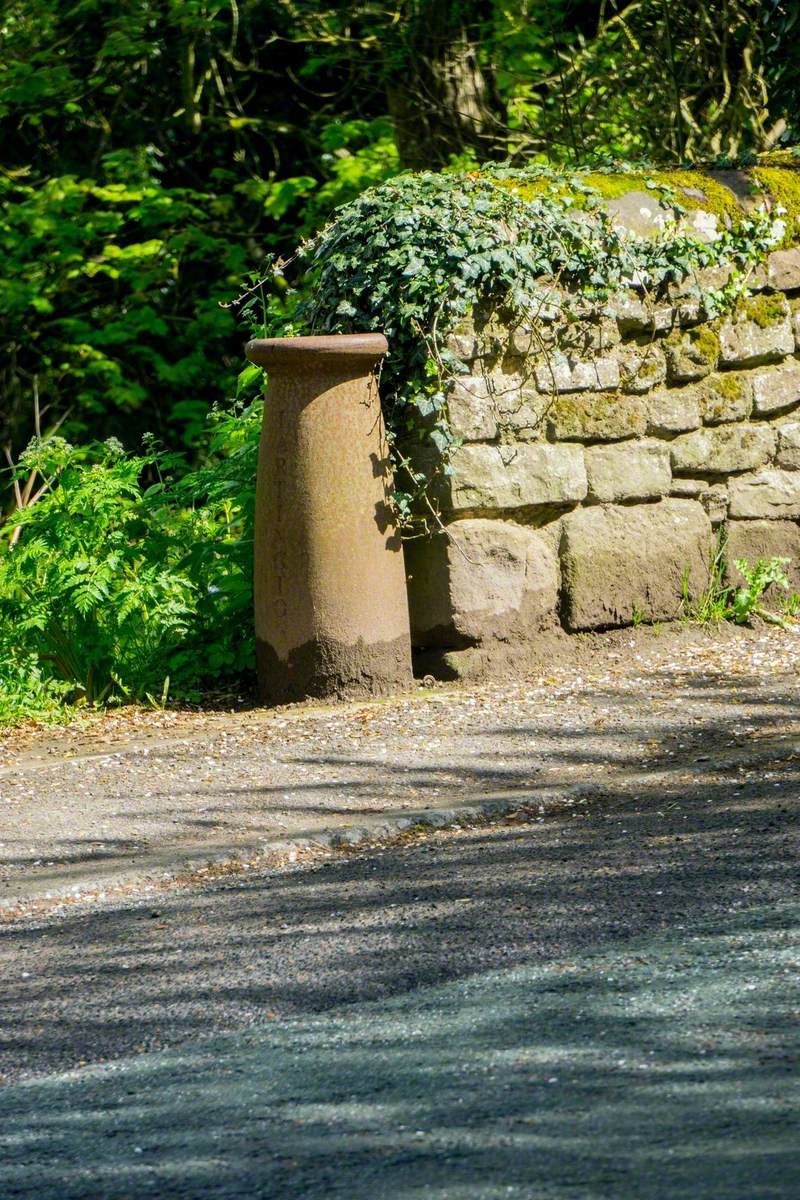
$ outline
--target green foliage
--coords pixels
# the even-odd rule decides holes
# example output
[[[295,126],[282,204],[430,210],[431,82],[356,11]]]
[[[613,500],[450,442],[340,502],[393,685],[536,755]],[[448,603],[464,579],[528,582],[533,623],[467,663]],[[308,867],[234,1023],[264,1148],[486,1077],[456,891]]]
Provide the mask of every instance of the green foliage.
[[[0,435],[30,409],[33,378],[43,401],[60,413],[71,412],[70,433],[75,436],[88,430],[107,433],[120,429],[123,419],[131,431],[144,431],[153,416],[153,398],[160,397],[157,426],[186,443],[197,442],[211,403],[231,386],[233,373],[225,351],[236,330],[233,317],[216,302],[227,297],[248,263],[239,244],[228,242],[224,229],[231,202],[183,189],[166,189],[157,184],[96,183],[62,176],[37,185],[0,176],[0,247],[5,267],[0,284],[0,373],[8,403],[0,423]],[[200,293],[196,282],[201,275],[208,279]]]
[[[201,687],[242,679],[253,666],[250,627],[253,487],[260,412],[253,405],[238,413],[216,414],[212,440],[213,458],[204,466],[187,474],[184,463],[150,443],[140,455],[127,455],[115,440],[78,449],[59,437],[33,443],[22,457],[16,474],[21,478],[34,470],[51,485],[34,505],[14,514],[0,531],[0,645],[14,646],[16,690],[39,683],[59,696],[91,703],[161,695],[167,676],[171,696],[194,696]]]
[[[683,576],[683,615],[685,619],[701,623],[716,623],[726,620],[745,626],[755,616],[769,623],[787,627],[784,617],[793,618],[800,609],[800,596],[790,595],[783,604],[783,617],[764,607],[762,600],[768,588],[774,586],[788,590],[789,582],[786,572],[790,559],[782,557],[758,560],[752,565],[743,559],[735,559],[733,564],[745,582],[737,587],[727,584],[727,539],[722,532],[717,541],[710,563],[708,584],[699,598],[694,602],[690,600],[688,588],[688,571]]]
[[[800,55],[798,51],[798,29],[800,25],[800,7],[785,0],[762,0],[761,16],[765,53],[765,80],[772,116],[786,121],[786,126],[781,132],[781,141],[796,142],[800,134],[800,124],[798,120],[800,88]]]
[[[590,157],[652,158],[679,163],[721,158],[732,159],[770,147],[784,131],[784,119],[794,120],[798,79],[796,40],[796,5],[787,0],[729,0],[724,4],[698,4],[693,0],[615,0],[585,8],[550,0],[534,9],[539,45],[532,45],[515,5],[506,5],[512,43],[509,66],[522,79],[527,65],[527,82],[516,83],[511,108],[520,148],[580,163]]]
[[[62,719],[69,710],[67,702],[70,686],[54,678],[42,665],[37,652],[21,651],[17,645],[0,640],[0,729],[32,720],[41,723],[53,722]]]
[[[65,5],[49,0],[26,4],[13,0],[3,10],[0,67],[0,241],[0,443],[18,451],[27,441],[34,391],[73,440],[124,436],[131,446],[149,429],[170,445],[199,448],[210,406],[232,394],[240,366],[242,335],[226,302],[251,267],[327,219],[332,207],[397,170],[397,156],[383,102],[371,111],[361,98],[316,101],[315,90],[334,97],[341,83],[337,54],[323,54],[299,37],[303,5],[293,17],[279,0],[167,0],[155,10],[149,0],[117,5],[101,0]]]
[[[301,295],[295,296],[288,322],[273,308],[271,331],[300,333],[383,330],[391,347],[382,369],[381,388],[391,436],[401,451],[410,439],[430,440],[441,453],[452,444],[446,409],[447,388],[453,377],[468,370],[448,343],[448,334],[480,304],[502,308],[505,320],[535,329],[541,310],[560,306],[562,318],[570,319],[570,295],[605,303],[632,283],[657,296],[669,283],[721,262],[736,268],[726,289],[702,294],[709,317],[732,308],[743,288],[743,275],[775,242],[773,223],[764,211],[754,211],[712,243],[699,241],[669,222],[657,236],[640,237],[618,228],[603,209],[600,196],[581,173],[565,174],[541,169],[484,168],[480,171],[403,175],[364,193],[338,211],[332,223],[302,247],[298,257],[306,271]],[[426,482],[418,473],[405,474],[396,498],[399,516],[406,517]],[[262,319],[258,281],[248,292],[244,307]],[[652,187],[678,218],[684,210],[660,184]]]
[[[792,592],[789,596],[785,597],[782,607],[783,615],[788,618],[795,619],[800,613],[800,593]]]
[[[322,150],[320,164],[326,175],[303,212],[302,232],[310,234],[323,226],[335,209],[352,200],[363,191],[396,175],[400,169],[399,155],[394,141],[392,121],[385,116],[371,120],[357,119],[331,122],[322,129],[320,139]]]
[[[751,567],[744,559],[737,559],[734,564],[744,579],[745,583],[734,591],[728,613],[737,624],[747,624],[754,614],[772,622],[779,620],[773,614],[766,611],[761,604],[761,600],[767,588],[772,584],[788,590],[789,583],[785,568],[791,559],[776,557],[769,559],[759,559]]]
[[[689,575],[688,568],[684,571],[682,579],[682,619],[703,624],[710,623],[718,623],[728,618],[730,588],[725,584],[726,570],[726,555],[727,539],[723,531],[718,538],[710,559],[708,584],[699,597],[693,600],[689,592]]]

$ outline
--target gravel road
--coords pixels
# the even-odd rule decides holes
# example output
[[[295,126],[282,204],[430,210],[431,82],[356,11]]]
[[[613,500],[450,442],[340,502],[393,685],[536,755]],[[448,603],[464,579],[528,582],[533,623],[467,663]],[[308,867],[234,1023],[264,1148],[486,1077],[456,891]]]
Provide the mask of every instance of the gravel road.
[[[208,885],[102,901],[6,924],[0,944],[0,1195],[31,1200],[121,1200],[142,1197],[391,1200],[794,1200],[800,1193],[798,1050],[800,1022],[797,839],[800,781],[797,665],[775,659],[775,643],[750,642],[745,660],[720,650],[714,671],[699,657],[684,669],[579,695],[555,696],[513,726],[516,749],[509,752],[510,715],[493,725],[481,710],[487,755],[499,748],[504,771],[522,784],[552,766],[588,786],[568,811],[480,829],[407,836],[407,844],[345,855],[302,869],[248,872]],[[542,736],[550,739],[554,763],[541,754]]]
[[[319,794],[338,771],[364,784],[351,792],[361,822],[382,738],[390,739],[384,782],[395,798],[437,791],[449,803],[501,787],[526,800],[524,820],[432,833],[409,828],[402,840],[283,870],[247,870],[210,882],[100,894],[49,910],[20,906],[0,929],[0,1194],[4,1200],[206,1200],[501,1200],[794,1200],[800,1193],[800,894],[797,856],[800,797],[800,675],[792,635],[738,637],[723,646],[673,643],[607,678],[469,691],[299,718],[313,756],[255,736],[248,762],[272,754],[277,772],[302,762]],[[568,808],[539,812],[531,797],[572,787]],[[165,792],[173,759],[166,756],[158,773]]]
[[[332,837],[381,836],[429,811],[469,812],[496,801],[548,808],[560,797],[657,794],[664,782],[690,792],[770,768],[770,755],[780,762],[799,732],[800,636],[772,628],[753,630],[666,628],[660,632],[644,627],[591,638],[565,638],[571,659],[552,663],[547,674],[523,681],[457,689],[439,688],[373,703],[214,714],[125,712],[50,734],[0,736],[0,919],[48,896],[97,895],[217,864],[285,858],[288,841],[302,849],[328,845]]]

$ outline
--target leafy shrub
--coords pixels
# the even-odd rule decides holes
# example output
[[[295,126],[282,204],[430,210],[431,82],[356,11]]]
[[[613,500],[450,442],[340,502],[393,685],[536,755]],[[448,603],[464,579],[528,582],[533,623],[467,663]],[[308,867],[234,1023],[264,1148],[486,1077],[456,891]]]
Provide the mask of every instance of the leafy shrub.
[[[18,646],[0,642],[0,727],[17,724],[25,720],[48,721],[55,720],[63,715],[71,685],[55,680],[43,667],[36,652],[21,651]]]
[[[4,400],[0,417],[0,441],[19,443],[20,428],[31,405],[31,379],[35,379],[44,404],[69,417],[70,436],[112,434],[122,425],[140,433],[151,427],[191,445],[200,441],[210,403],[226,394],[236,376],[240,339],[232,314],[216,302],[226,299],[247,267],[248,256],[241,240],[230,240],[229,223],[238,198],[162,186],[157,180],[118,181],[109,160],[101,181],[63,176],[40,182],[0,175],[0,249],[4,265],[0,287],[0,390]]]
[[[15,659],[6,659],[6,672],[23,691],[25,678],[48,689],[53,681],[58,695],[93,702],[115,699],[141,699],[154,693],[190,697],[206,686],[241,680],[253,667],[253,648],[250,633],[252,524],[259,407],[254,404],[231,414],[215,413],[209,463],[189,473],[179,456],[166,454],[150,441],[139,455],[127,455],[114,440],[77,449],[60,437],[32,443],[16,468],[20,477],[34,470],[51,485],[36,504],[12,515],[0,530],[0,645],[17,647]]]

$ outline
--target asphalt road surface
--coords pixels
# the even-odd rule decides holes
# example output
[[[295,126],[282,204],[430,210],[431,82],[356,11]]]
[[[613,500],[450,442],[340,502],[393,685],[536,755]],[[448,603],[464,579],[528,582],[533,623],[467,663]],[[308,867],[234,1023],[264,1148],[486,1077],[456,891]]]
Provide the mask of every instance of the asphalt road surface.
[[[0,1196],[41,1200],[244,1197],[248,1200],[501,1200],[796,1200],[800,1193],[797,813],[800,767],[796,744],[781,740],[779,706],[765,710],[763,764],[722,775],[699,754],[693,788],[668,767],[636,794],[608,792],[561,815],[522,824],[446,833],[289,872],[243,874],[209,886],[40,917],[6,926],[0,951]]]

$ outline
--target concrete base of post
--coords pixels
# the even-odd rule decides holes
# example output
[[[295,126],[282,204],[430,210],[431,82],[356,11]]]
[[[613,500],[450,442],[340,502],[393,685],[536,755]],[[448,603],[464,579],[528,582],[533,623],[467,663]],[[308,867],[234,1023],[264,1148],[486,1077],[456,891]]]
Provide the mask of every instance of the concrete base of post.
[[[267,370],[269,378],[260,450],[255,521],[255,614],[259,683],[266,702],[283,703],[310,697],[377,695],[404,689],[411,684],[410,636],[403,553],[390,506],[391,468],[373,370],[388,346],[381,334],[254,340],[246,348],[247,358]]]

